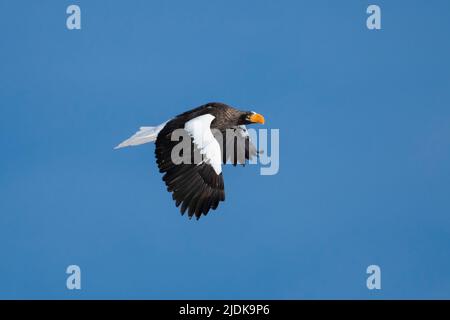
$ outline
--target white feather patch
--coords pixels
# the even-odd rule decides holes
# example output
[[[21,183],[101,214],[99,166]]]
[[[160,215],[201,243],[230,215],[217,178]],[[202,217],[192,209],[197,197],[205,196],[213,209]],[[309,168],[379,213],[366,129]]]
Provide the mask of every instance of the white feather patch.
[[[215,139],[210,127],[211,123],[215,118],[212,114],[206,114],[201,116],[197,117],[186,122],[184,128],[192,138],[195,144],[200,151],[200,153],[204,155],[204,162],[212,166],[218,176],[222,171],[221,163],[222,164],[220,145],[216,139]]]

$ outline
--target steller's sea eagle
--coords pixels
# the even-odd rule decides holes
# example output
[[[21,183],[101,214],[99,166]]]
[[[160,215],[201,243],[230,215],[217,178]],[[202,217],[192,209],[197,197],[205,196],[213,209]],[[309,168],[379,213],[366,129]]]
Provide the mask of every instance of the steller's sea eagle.
[[[143,127],[131,137],[118,145],[116,149],[128,146],[132,146],[152,142],[156,144],[155,152],[157,164],[160,172],[164,174],[163,179],[177,206],[181,206],[180,210],[183,215],[187,209],[190,218],[195,215],[198,220],[202,214],[207,215],[210,209],[216,210],[220,201],[225,201],[224,186],[222,168],[222,163],[242,164],[256,156],[258,152],[251,141],[245,125],[255,123],[264,124],[264,117],[252,111],[241,111],[223,103],[212,102],[183,113],[164,123],[155,127]],[[174,160],[173,149],[180,142],[172,136],[178,130],[186,135],[190,153],[187,158],[198,160],[179,162]],[[183,156],[184,149],[178,154]],[[229,131],[233,133],[230,138]],[[238,150],[240,146],[243,151]]]

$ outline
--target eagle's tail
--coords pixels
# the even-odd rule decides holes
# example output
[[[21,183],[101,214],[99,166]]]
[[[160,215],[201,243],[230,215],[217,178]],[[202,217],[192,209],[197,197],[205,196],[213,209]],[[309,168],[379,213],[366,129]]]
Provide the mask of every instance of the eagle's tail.
[[[161,130],[163,129],[167,122],[164,123],[159,125],[155,127],[140,127],[140,130],[137,132],[132,136],[115,147],[114,149],[117,149],[129,146],[134,146],[143,144],[156,141],[158,135]]]

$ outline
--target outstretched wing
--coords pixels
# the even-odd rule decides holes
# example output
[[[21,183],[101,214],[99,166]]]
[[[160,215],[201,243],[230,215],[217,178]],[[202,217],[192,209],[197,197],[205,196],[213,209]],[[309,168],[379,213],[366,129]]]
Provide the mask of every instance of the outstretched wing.
[[[216,209],[220,201],[225,201],[224,187],[221,164],[221,154],[219,144],[211,132],[210,125],[215,116],[209,114],[205,114],[194,118],[188,121],[182,126],[175,120],[168,123],[160,133],[156,141],[156,147],[155,152],[160,173],[164,173],[163,179],[167,186],[167,190],[172,193],[173,198],[176,202],[177,207],[181,205],[180,211],[183,215],[187,209],[190,218],[195,214],[198,220],[202,214],[206,215],[210,209]],[[188,163],[179,163],[172,158],[172,149],[181,141],[172,141],[172,134],[177,128],[186,132],[191,152]],[[194,161],[199,158],[201,161]]]
[[[239,125],[226,130],[229,132],[221,133],[223,140],[223,142],[221,146],[223,163],[230,163],[234,165],[240,164],[245,165],[246,160],[249,160],[258,155],[259,153],[255,146],[252,142],[250,138],[249,134],[245,125]]]

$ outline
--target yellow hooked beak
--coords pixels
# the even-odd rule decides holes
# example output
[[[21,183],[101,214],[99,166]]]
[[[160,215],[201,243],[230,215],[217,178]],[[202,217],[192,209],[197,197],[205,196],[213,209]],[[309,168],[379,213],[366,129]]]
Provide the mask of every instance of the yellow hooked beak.
[[[249,120],[253,123],[258,123],[263,124],[265,123],[265,119],[264,118],[261,114],[256,113],[252,115],[249,118]]]

